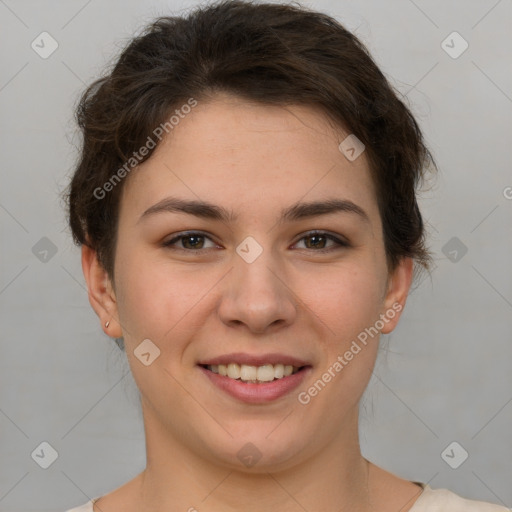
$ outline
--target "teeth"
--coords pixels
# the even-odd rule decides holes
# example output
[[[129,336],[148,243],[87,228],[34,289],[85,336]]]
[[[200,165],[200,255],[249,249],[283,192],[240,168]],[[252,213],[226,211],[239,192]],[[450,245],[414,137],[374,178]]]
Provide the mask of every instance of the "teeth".
[[[227,365],[227,376],[231,378],[236,379],[240,378],[240,367],[237,363],[232,363]]]
[[[300,368],[289,365],[278,364],[274,365],[268,364],[260,366],[240,365],[236,363],[231,363],[227,365],[208,365],[207,368],[214,373],[217,373],[222,376],[227,376],[233,379],[241,380],[245,382],[255,383],[260,382],[269,382],[275,379],[280,379],[298,372]]]
[[[240,379],[244,381],[249,381],[256,380],[259,372],[258,368],[254,366],[241,365],[240,367],[239,374]],[[273,369],[271,369],[272,377],[273,379]]]

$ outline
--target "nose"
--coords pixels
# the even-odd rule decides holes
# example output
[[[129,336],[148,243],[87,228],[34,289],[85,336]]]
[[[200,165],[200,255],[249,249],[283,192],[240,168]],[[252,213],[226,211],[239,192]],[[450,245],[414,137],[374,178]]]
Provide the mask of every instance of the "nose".
[[[272,257],[269,251],[264,251],[253,263],[248,263],[236,255],[234,262],[234,268],[229,272],[225,282],[221,300],[218,311],[221,320],[230,327],[244,328],[253,333],[261,334],[273,332],[293,323],[297,315],[296,302],[293,298],[294,294],[291,286],[286,281],[285,272]]]

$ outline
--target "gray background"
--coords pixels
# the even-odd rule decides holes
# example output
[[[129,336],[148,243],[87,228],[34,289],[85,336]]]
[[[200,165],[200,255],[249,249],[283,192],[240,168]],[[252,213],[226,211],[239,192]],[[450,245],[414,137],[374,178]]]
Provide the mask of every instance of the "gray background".
[[[398,329],[385,340],[375,373],[362,403],[361,446],[365,457],[407,479],[428,482],[435,488],[445,487],[466,497],[512,505],[512,374],[511,370],[512,284],[512,198],[511,145],[512,121],[511,0],[447,1],[396,0],[384,2],[319,0],[305,4],[329,12],[358,34],[397,89],[406,95],[442,171],[421,198],[437,269],[411,295]],[[0,371],[0,511],[63,511],[120,486],[145,468],[143,428],[136,389],[121,351],[102,331],[87,298],[78,249],[72,243],[58,196],[65,186],[76,157],[75,144],[79,141],[71,114],[79,92],[97,76],[126,40],[154,16],[179,11],[195,3],[157,0],[66,1],[0,0],[1,108],[0,269],[1,346]],[[60,456],[47,470],[41,468],[30,456],[43,440],[55,448]],[[48,31],[60,46],[51,56],[43,60],[30,46],[42,31]],[[469,48],[456,59],[447,54],[440,43],[455,30],[469,43]],[[440,455],[455,440],[470,454],[467,460],[455,470]],[[46,236],[58,252],[37,253],[49,245]],[[455,448],[451,460],[457,462],[462,449]]]

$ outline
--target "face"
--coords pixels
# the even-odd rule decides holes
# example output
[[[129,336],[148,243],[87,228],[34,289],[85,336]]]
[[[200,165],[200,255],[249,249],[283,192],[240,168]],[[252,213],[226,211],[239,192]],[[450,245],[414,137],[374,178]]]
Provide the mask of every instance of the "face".
[[[147,432],[215,464],[243,468],[241,448],[261,458],[255,468],[285,468],[303,461],[329,444],[354,442],[358,403],[370,377],[377,353],[379,332],[389,333],[396,325],[410,285],[411,261],[405,258],[393,274],[388,273],[377,200],[364,152],[352,162],[338,148],[348,133],[331,126],[321,112],[305,106],[282,107],[257,105],[229,96],[220,96],[198,105],[178,123],[150,158],[127,178],[121,200],[115,263],[115,283],[110,283],[86,247],[83,260],[92,303],[104,323],[110,320],[109,336],[124,336],[128,361],[140,391]],[[242,364],[242,379],[276,379],[271,382],[247,383],[237,380],[236,366],[215,366],[221,362]],[[282,377],[286,365],[301,368],[297,373]],[[208,203],[213,208],[182,206],[191,201]]]

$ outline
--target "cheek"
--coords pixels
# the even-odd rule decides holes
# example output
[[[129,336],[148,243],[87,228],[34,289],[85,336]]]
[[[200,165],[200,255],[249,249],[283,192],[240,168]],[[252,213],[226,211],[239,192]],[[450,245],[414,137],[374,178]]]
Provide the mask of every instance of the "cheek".
[[[172,339],[177,341],[184,336],[194,323],[193,319],[200,310],[200,302],[206,291],[212,288],[218,278],[211,270],[202,272],[195,268],[162,262],[162,258],[152,257],[142,251],[138,252],[135,250],[125,257],[120,257],[118,275],[119,288],[118,299],[118,309],[121,322],[126,331],[126,344],[136,345],[146,338],[153,340],[160,348],[171,351],[179,348],[179,343],[166,344],[166,340]]]
[[[178,295],[179,286],[172,282],[172,275],[167,275],[158,270],[156,266],[133,247],[129,253],[119,246],[119,258],[117,271],[118,281],[118,309],[121,322],[126,331],[125,336],[126,343],[134,344],[146,338],[157,340],[161,336],[162,322],[166,321],[168,330],[171,325],[172,317],[178,313],[176,306],[177,299],[172,297]]]
[[[328,338],[334,338],[334,343],[339,344],[343,340],[347,341],[369,326],[374,324],[378,318],[380,309],[382,305],[382,291],[384,287],[382,276],[372,266],[353,266],[337,270],[327,269],[324,274],[315,273],[314,280],[311,276],[302,278],[302,285],[304,301],[324,324],[327,330]]]
[[[168,394],[169,388],[178,391],[180,387],[171,376],[182,362],[183,352],[187,342],[198,328],[193,318],[201,309],[196,305],[205,291],[204,280],[200,287],[201,279],[176,267],[172,268],[152,259],[145,253],[134,250],[124,257],[120,251],[119,265],[116,271],[118,283],[118,314],[122,325],[127,357],[129,361],[133,376],[142,395],[151,402],[165,397],[165,406],[184,407],[179,402],[179,392],[169,403],[172,393]],[[136,356],[142,352],[138,348],[145,339],[150,339],[159,350],[157,358],[147,366]],[[158,352],[149,344],[149,351],[153,354]]]
[[[374,271],[362,267],[358,268],[352,267],[350,271],[331,272],[329,278],[315,280],[319,284],[317,293],[309,293],[304,301],[314,313],[316,325],[322,325],[319,335],[323,356],[318,368],[316,378],[311,387],[302,389],[302,400],[311,400],[314,407],[321,411],[328,408],[332,416],[341,421],[346,412],[356,407],[371,377],[378,351],[379,335],[372,329],[379,318],[384,282],[376,267]]]

